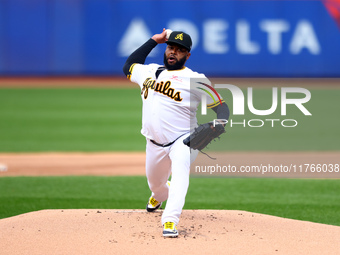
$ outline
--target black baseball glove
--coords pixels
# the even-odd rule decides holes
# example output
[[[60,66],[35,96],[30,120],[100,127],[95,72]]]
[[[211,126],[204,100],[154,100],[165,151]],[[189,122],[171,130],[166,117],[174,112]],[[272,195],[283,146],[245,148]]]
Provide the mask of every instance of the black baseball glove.
[[[221,134],[225,132],[224,126],[221,124],[216,123],[216,124],[214,128],[212,121],[208,123],[202,124],[198,126],[190,136],[183,140],[183,143],[193,149],[201,150],[205,148],[212,140],[220,136]]]

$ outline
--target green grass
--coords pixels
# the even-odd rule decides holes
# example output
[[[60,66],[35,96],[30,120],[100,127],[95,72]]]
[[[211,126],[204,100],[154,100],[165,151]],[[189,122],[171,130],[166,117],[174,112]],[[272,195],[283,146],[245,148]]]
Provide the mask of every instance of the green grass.
[[[0,88],[0,152],[72,151],[145,151],[145,138],[140,134],[142,114],[142,102],[138,87],[125,89],[111,88],[93,88],[53,89],[49,88],[19,89],[8,89]],[[227,133],[222,136],[221,141],[210,146],[210,150],[265,150],[289,151],[310,150],[340,150],[339,135],[340,126],[339,107],[340,90],[330,90],[310,89],[313,98],[304,106],[312,113],[312,116],[305,116],[294,106],[288,105],[287,116],[280,116],[280,99],[278,103],[278,110],[270,116],[254,116],[246,109],[246,116],[230,116],[233,120],[239,122],[252,119],[295,119],[299,122],[296,128],[284,128],[279,122],[275,122],[275,128],[268,122],[261,128],[242,127],[242,125],[234,125],[234,127],[227,127]],[[268,109],[271,105],[271,89],[258,89],[254,88],[254,107],[258,109]],[[210,113],[203,119],[198,112],[199,123],[214,119],[216,115],[209,109]],[[220,92],[232,109],[231,94],[225,90]]]
[[[43,209],[82,208],[92,209],[99,208],[138,208],[142,205],[140,202],[148,198],[149,194],[146,179],[142,177],[133,177],[129,178],[125,177],[80,177],[6,177],[0,178],[0,218]]]
[[[0,151],[4,152],[39,151],[118,151],[144,150],[146,141],[140,133],[141,125],[141,101],[138,89],[101,89],[84,88],[80,89],[0,89]]]
[[[242,210],[290,218],[340,226],[339,212],[340,208],[340,180],[292,179],[258,179],[236,178],[191,178],[190,185],[184,209],[215,209]],[[32,211],[47,209],[77,209],[81,208],[92,209],[143,209],[150,194],[145,177],[83,177],[6,177],[0,178],[0,219]]]

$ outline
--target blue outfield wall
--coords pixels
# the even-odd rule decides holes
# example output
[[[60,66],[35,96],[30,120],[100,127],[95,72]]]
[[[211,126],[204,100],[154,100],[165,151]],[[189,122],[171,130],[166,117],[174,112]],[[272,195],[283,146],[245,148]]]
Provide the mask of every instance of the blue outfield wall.
[[[187,65],[194,70],[204,73],[209,76],[250,77],[340,77],[340,23],[335,14],[340,14],[340,0],[320,1],[221,1],[217,0],[213,1],[158,1],[70,0],[0,0],[0,76],[25,75],[123,75],[122,67],[129,54],[154,34],[161,32],[163,27],[188,32],[192,37],[194,43],[192,53]],[[162,63],[165,45],[158,45],[147,59],[147,63]]]

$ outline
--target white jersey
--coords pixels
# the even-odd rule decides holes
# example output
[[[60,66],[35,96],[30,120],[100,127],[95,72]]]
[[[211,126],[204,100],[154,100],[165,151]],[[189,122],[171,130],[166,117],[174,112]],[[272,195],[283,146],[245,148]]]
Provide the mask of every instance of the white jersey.
[[[173,71],[164,69],[156,80],[156,71],[162,65],[154,64],[145,65],[139,64],[133,64],[130,69],[131,75],[130,80],[140,85],[143,104],[142,127],[141,133],[147,138],[155,141],[161,144],[166,144],[175,140],[180,136],[190,132],[192,128],[197,126],[196,112],[201,99],[201,95],[205,93],[203,89],[194,90],[190,90],[190,84],[191,78],[200,78],[210,85],[209,81],[204,74],[197,73],[186,67],[182,69]],[[216,98],[212,97],[210,92],[207,98],[207,108],[218,105],[220,101]]]

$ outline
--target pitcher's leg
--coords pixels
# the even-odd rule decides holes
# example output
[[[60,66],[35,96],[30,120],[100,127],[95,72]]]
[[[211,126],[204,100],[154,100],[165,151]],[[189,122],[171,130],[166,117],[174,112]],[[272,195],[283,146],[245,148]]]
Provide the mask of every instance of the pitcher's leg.
[[[152,197],[160,202],[167,200],[169,187],[168,188],[167,181],[171,172],[171,162],[168,153],[169,148],[165,148],[155,145],[147,139],[146,154],[146,175],[149,187],[152,192]]]
[[[171,183],[169,191],[169,194],[166,206],[162,216],[162,225],[166,222],[173,222],[177,225],[184,205],[187,192],[189,184],[190,168],[190,164],[197,158],[198,151],[191,150],[191,154],[189,147],[183,144],[183,139],[178,140],[171,148],[169,155],[172,163],[171,167],[172,173]]]

